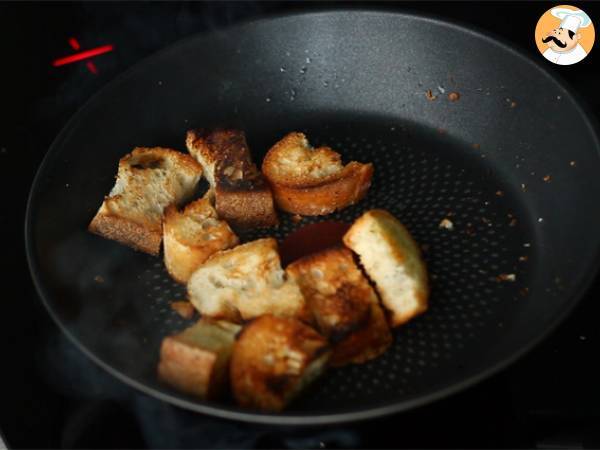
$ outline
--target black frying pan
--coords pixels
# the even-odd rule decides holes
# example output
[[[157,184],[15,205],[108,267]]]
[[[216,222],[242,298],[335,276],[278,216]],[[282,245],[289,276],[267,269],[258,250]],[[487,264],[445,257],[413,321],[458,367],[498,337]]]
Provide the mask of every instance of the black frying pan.
[[[546,60],[534,62],[499,41],[458,25],[413,15],[354,11],[296,15],[244,24],[219,33],[188,39],[135,66],[96,95],[69,123],[51,147],[34,181],[27,213],[26,235],[29,263],[39,293],[57,323],[86,354],[117,377],[147,393],[186,408],[223,417],[259,422],[309,424],[355,420],[406,410],[463,389],[511,363],[549,333],[574,306],[594,276],[599,263],[600,233],[600,166],[598,138],[588,116],[566,88],[545,71]],[[397,330],[393,347],[386,354],[367,364],[333,370],[281,415],[263,414],[240,409],[231,402],[203,402],[174,391],[156,381],[155,370],[161,337],[187,325],[169,307],[169,302],[182,297],[184,290],[169,279],[160,260],[87,233],[85,228],[113,183],[118,159],[136,146],[168,146],[183,150],[186,129],[199,126],[230,126],[245,129],[256,160],[287,131],[304,130],[314,144],[330,144],[347,158],[374,162],[376,177],[366,200],[326,219],[351,221],[367,208],[386,208],[402,220],[426,250],[432,285],[431,308],[426,314]],[[279,240],[297,226],[283,214],[281,227],[273,233]],[[454,223],[454,230],[441,229],[438,225],[446,216]],[[500,274],[516,274],[516,281],[497,281]],[[452,103],[446,96],[457,91],[461,99]],[[272,233],[262,232],[242,236],[247,240]],[[427,100],[427,89],[438,98]]]

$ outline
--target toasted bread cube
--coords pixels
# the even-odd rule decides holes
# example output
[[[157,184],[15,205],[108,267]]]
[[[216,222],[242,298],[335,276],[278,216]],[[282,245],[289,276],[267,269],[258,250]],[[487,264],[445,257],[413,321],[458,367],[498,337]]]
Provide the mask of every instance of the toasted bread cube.
[[[328,147],[312,148],[304,134],[295,132],[287,135],[273,146],[268,152],[263,161],[262,170],[271,185],[276,203],[279,208],[290,213],[310,216],[327,214],[346,207],[359,201],[365,196],[370,186],[373,173],[373,165],[351,162],[343,167],[340,155]]]
[[[202,318],[199,322],[177,335],[167,337],[162,341],[158,371],[159,379],[180,391],[203,398],[211,399],[217,398],[228,384],[228,368],[236,333],[240,331],[241,327],[237,325],[223,321],[214,321]]]
[[[299,285],[321,333],[328,338],[333,345],[333,352],[330,362],[334,367],[351,363],[361,363],[379,356],[388,348],[392,341],[391,333],[375,292],[354,261],[351,251],[343,247],[334,247],[302,258],[289,265],[286,270]]]
[[[314,330],[298,320],[264,315],[245,326],[235,342],[231,362],[230,376],[233,395],[241,406],[267,411],[280,411],[308,385],[324,371],[329,355],[327,341]]]
[[[238,244],[239,240],[226,222],[218,219],[216,211],[212,206],[208,195],[187,205],[183,212],[179,212],[174,204],[166,208],[163,228],[163,241],[165,265],[170,275],[180,283],[186,283],[193,272],[212,255],[218,251],[234,247]]]
[[[88,228],[92,232],[109,239],[115,240],[138,250],[154,255],[158,255],[162,238],[162,222],[164,209],[171,204],[180,204],[188,200],[193,194],[202,173],[202,167],[190,156],[170,149],[156,147],[154,148],[137,148],[120,160],[116,182],[110,193],[103,202]]]
[[[393,216],[387,211],[375,209],[368,211],[358,218],[342,239],[346,245],[359,255],[360,261],[370,279],[374,282],[383,304],[390,313],[390,321],[392,326],[398,326],[427,310],[429,291],[427,270],[421,255],[420,249],[406,228]]]
[[[238,322],[269,313],[278,316],[297,317],[303,319],[309,317],[304,299],[298,286],[293,280],[289,279],[281,267],[276,240],[271,238],[253,241],[213,255],[192,274],[187,287],[190,300],[202,315]]]
[[[239,130],[224,130],[218,129],[213,131],[199,130],[192,130],[188,131],[186,142],[188,150],[200,163],[204,169],[205,175],[214,193],[215,199],[215,207],[220,218],[227,221],[231,226],[237,229],[247,229],[257,227],[270,227],[278,224],[278,219],[275,211],[273,197],[269,186],[265,179],[252,160],[244,132]]]

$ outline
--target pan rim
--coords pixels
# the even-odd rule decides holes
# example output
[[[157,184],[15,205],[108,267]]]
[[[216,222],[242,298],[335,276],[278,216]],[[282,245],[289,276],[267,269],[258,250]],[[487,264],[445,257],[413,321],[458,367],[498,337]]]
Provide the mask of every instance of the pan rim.
[[[359,421],[388,415],[423,406],[461,391],[487,378],[512,364],[534,348],[554,331],[570,314],[592,284],[600,268],[600,245],[596,248],[593,263],[589,265],[581,283],[574,288],[562,307],[557,309],[552,319],[527,344],[494,363],[476,366],[469,370],[470,375],[447,381],[433,388],[427,393],[357,411],[327,413],[316,415],[289,413],[274,414],[249,411],[190,400],[157,390],[119,371],[105,362],[69,331],[51,305],[50,296],[43,284],[34,251],[32,215],[37,203],[38,184],[47,166],[83,113],[93,105],[99,97],[129,77],[131,73],[137,71],[151,60],[193,41],[207,39],[219,32],[227,32],[261,23],[292,18],[298,16],[323,16],[333,14],[361,14],[393,16],[432,23],[457,30],[500,47],[526,63],[531,64],[554,82],[568,96],[572,98],[592,136],[597,151],[600,157],[600,140],[598,134],[598,122],[586,103],[558,74],[552,73],[539,61],[535,60],[521,48],[514,48],[509,41],[481,28],[439,16],[409,10],[400,12],[367,8],[335,8],[313,11],[306,11],[272,15],[240,22],[224,29],[193,35],[168,46],[142,59],[107,83],[84,103],[68,121],[51,144],[36,173],[29,193],[25,215],[25,248],[29,268],[37,293],[54,321],[73,344],[98,365],[121,381],[152,397],[186,409],[222,418],[254,423],[282,425],[319,425]]]

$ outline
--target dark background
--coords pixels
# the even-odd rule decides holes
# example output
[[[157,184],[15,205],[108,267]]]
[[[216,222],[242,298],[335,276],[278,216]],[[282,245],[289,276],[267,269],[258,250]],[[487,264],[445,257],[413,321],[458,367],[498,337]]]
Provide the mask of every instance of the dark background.
[[[600,351],[600,334],[598,326],[600,283],[596,284],[569,319],[544,343],[512,367],[462,393],[414,411],[372,421],[336,427],[301,429],[265,427],[222,421],[183,411],[138,393],[103,372],[66,341],[43,308],[32,285],[24,253],[23,228],[26,200],[36,170],[55,136],[81,105],[104,85],[134,63],[173,42],[199,32],[217,29],[243,20],[298,10],[366,7],[363,3],[236,2],[194,3],[43,3],[0,3],[0,112],[0,146],[1,188],[5,201],[0,210],[1,232],[7,245],[0,262],[3,279],[0,309],[0,431],[9,447],[236,447],[488,447],[531,448],[600,447],[600,371],[597,362]],[[600,110],[600,92],[598,88],[600,52],[597,48],[582,62],[573,66],[556,66],[545,62],[535,47],[532,34],[540,14],[556,4],[540,2],[515,3],[469,2],[369,3],[370,8],[420,11],[453,19],[496,33],[535,58],[572,86],[597,115]],[[66,40],[76,36],[83,49],[113,43],[115,51],[94,59],[99,74],[92,74],[82,62],[54,69],[52,60],[72,52]],[[600,3],[569,3],[583,8],[600,24]]]

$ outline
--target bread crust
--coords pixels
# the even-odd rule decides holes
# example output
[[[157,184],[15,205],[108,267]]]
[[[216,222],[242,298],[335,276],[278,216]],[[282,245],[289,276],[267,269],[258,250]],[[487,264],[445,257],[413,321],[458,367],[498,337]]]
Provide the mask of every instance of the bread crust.
[[[180,333],[163,339],[160,351],[160,359],[157,370],[159,379],[180,391],[203,398],[212,399],[217,398],[225,389],[228,384],[228,375],[229,363],[236,333],[240,330],[239,326],[221,321],[213,321],[202,317],[196,324]]]
[[[328,249],[302,258],[289,265],[286,270],[296,281],[300,287],[310,310],[314,316],[318,329],[332,344],[334,350],[329,364],[339,366],[351,363],[362,363],[383,353],[392,342],[392,336],[375,292],[354,261],[352,253],[349,249],[341,246]]]
[[[287,212],[303,215],[324,215],[346,207],[359,201],[365,196],[371,184],[374,169],[371,163],[365,164],[353,161],[343,167],[340,155],[328,147],[311,148],[304,134],[294,132],[287,135],[273,146],[268,152],[263,161],[262,170],[270,184],[277,206]]]
[[[231,361],[230,377],[233,395],[241,406],[255,408],[265,411],[281,411],[304,387],[315,379],[324,370],[329,354],[328,342],[314,330],[298,320],[264,315],[247,324],[238,336],[234,346]]]
[[[222,383],[220,379],[214,375],[215,371],[216,354],[197,348],[187,346],[175,337],[166,337],[161,344],[161,359],[158,366],[158,375],[160,379],[174,387],[180,391],[201,397],[214,398]]]
[[[254,190],[250,191],[240,190],[227,190],[221,189],[217,186],[215,201],[215,206],[220,217],[231,225],[235,230],[242,230],[256,228],[266,228],[279,225],[278,218],[275,212],[272,193],[268,187],[262,190]]]
[[[162,237],[162,232],[161,228],[150,228],[144,225],[139,224],[131,220],[120,217],[109,213],[99,212],[88,226],[88,230],[93,233],[108,239],[113,240],[128,246],[136,250],[156,256],[160,253],[160,248]]]
[[[293,187],[282,184],[272,183],[272,189],[275,200],[279,208],[288,212],[308,216],[326,215],[351,205],[363,199],[370,188],[373,171],[373,164],[348,163],[340,178],[319,185],[308,187]]]

